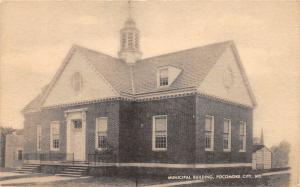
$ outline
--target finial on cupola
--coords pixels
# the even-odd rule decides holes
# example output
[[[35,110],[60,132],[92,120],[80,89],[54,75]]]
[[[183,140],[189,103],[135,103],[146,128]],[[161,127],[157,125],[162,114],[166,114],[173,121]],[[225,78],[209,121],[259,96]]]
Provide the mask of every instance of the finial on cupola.
[[[132,1],[128,1],[128,17],[123,28],[120,31],[120,50],[118,54],[120,59],[124,60],[127,64],[133,65],[141,58],[142,54],[140,51],[139,38],[139,31],[136,27],[134,20],[133,21],[131,13],[132,9]]]

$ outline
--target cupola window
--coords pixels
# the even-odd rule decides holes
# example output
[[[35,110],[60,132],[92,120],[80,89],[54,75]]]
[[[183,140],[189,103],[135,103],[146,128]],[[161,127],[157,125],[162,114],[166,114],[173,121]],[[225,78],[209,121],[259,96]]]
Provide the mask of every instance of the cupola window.
[[[128,33],[128,48],[130,49],[134,49],[133,43],[134,45],[133,37],[133,33],[129,32],[131,33]]]

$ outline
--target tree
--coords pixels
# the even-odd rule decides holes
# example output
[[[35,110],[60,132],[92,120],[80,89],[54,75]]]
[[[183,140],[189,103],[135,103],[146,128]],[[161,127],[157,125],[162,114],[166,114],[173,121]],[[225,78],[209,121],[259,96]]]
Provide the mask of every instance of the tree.
[[[9,133],[10,134],[16,130],[10,127],[4,127],[0,126],[0,167],[3,167],[5,162],[5,155],[4,157],[5,151],[6,137]]]
[[[273,146],[271,147],[272,155],[272,167],[277,168],[288,167],[289,158],[290,148],[290,143],[285,141],[281,141],[279,145]]]

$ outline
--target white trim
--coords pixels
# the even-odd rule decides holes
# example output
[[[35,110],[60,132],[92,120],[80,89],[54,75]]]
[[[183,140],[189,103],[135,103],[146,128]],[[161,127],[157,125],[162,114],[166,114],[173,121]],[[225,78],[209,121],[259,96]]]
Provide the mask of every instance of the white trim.
[[[169,67],[168,66],[165,66],[157,68],[157,88],[165,88],[170,86],[170,80],[169,71]],[[168,72],[168,84],[166,85],[162,85],[161,87],[160,82],[160,77],[161,79],[160,73],[161,75],[160,71],[163,70],[166,69]]]
[[[152,151],[167,151],[168,139],[168,124],[167,115],[156,115],[152,117]],[[155,119],[159,117],[165,117],[166,119],[166,148],[156,148],[155,145]]]
[[[36,136],[36,147],[37,151],[41,151],[41,147],[42,133],[42,128],[40,124],[38,124],[36,128],[37,131]],[[40,140],[39,138],[40,135]]]
[[[223,123],[223,151],[226,152],[231,152],[231,133],[232,135],[231,128],[231,119],[224,118]],[[228,126],[229,130],[227,131],[229,131],[228,136],[228,149],[224,149],[224,123],[226,120],[229,121],[229,128]]]
[[[197,168],[201,169],[210,168],[232,168],[239,167],[251,167],[252,165],[252,163],[228,163],[210,164],[179,164],[161,163],[101,163],[96,165],[97,166],[107,166],[126,167],[136,167],[155,168]]]
[[[72,135],[72,129],[71,131],[72,121],[73,119],[81,119],[82,121],[82,139],[84,146],[82,150],[84,152],[82,153],[83,157],[82,160],[79,161],[86,160],[86,120],[86,116],[87,108],[80,108],[82,109],[69,110],[65,111],[65,115],[67,127],[67,141],[66,145],[67,153],[74,153],[74,158],[76,157],[75,154],[73,146],[71,142],[73,138]],[[66,159],[68,160],[72,160],[73,158],[70,157]],[[79,114],[79,118],[78,117]]]
[[[212,119],[212,135],[211,139],[212,137],[211,144],[211,148],[206,148],[206,145],[205,146],[205,151],[210,151],[210,152],[214,151],[214,116],[209,115],[205,115],[205,124],[206,122],[206,118],[208,117]],[[205,125],[204,123],[204,129],[205,127],[206,123]],[[204,144],[207,144],[206,143],[205,141]],[[204,131],[205,133],[205,128]]]
[[[51,121],[50,124],[50,150],[53,151],[59,151],[60,149],[60,145],[61,144],[60,140],[61,142],[60,137],[60,122],[58,121]],[[59,138],[59,146],[58,148],[54,148],[53,145],[53,135],[52,128],[52,124],[58,124]]]
[[[78,109],[73,109],[64,111],[64,113],[68,113],[79,112],[84,112],[88,110],[88,108],[80,108]]]
[[[239,152],[246,152],[247,147],[246,149],[247,133],[246,135],[247,131],[246,128],[247,130],[247,125],[245,121],[240,121],[239,124],[239,128],[240,128],[242,123],[244,126],[244,131],[243,144],[243,148],[245,149],[239,149]],[[240,135],[240,129],[239,130],[239,137]]]
[[[187,181],[176,182],[161,184],[157,184],[145,186],[143,187],[166,187],[183,185],[194,184],[206,182],[203,180],[189,180]]]
[[[102,148],[100,148],[98,146],[98,119],[106,119],[107,125],[106,135],[107,135],[108,127],[108,117],[98,117],[96,118],[95,129],[95,149],[101,151],[102,150],[106,150]]]
[[[109,88],[113,91],[116,96],[119,96],[120,95],[118,91],[113,87],[107,79],[105,79],[105,78],[97,69],[91,62],[90,58],[84,53],[80,53],[87,59],[87,62],[86,62],[93,70],[99,77],[99,78],[103,80]]]

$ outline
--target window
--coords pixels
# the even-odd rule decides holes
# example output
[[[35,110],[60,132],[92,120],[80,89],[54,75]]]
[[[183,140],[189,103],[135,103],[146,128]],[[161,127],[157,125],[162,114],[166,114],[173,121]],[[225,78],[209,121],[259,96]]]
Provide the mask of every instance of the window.
[[[40,151],[41,149],[41,136],[42,132],[41,125],[37,125],[37,150]]]
[[[74,129],[80,129],[78,130],[82,129],[82,120],[80,119],[75,119],[77,120],[72,120],[74,127]]]
[[[167,116],[154,116],[153,119],[152,142],[152,150],[167,150]]]
[[[242,121],[241,120],[239,127],[240,125],[239,132],[239,148],[240,152],[245,152],[246,150],[246,123]]]
[[[133,35],[134,37],[133,33],[129,32],[128,35],[128,49],[134,49],[134,42],[133,39],[134,41]]]
[[[51,140],[51,150],[59,150],[60,142],[59,144],[60,140],[60,126],[59,122],[51,122],[51,136],[50,134],[51,138],[50,136]]]
[[[135,48],[138,49],[139,47],[139,36],[137,32],[135,35]]]
[[[122,35],[122,39],[121,44],[122,42],[122,48],[126,48],[126,33],[123,33]]]
[[[160,69],[159,72],[159,85],[160,87],[167,86],[169,85],[168,74],[168,68],[162,68],[164,69]]]
[[[82,87],[82,77],[80,73],[79,72],[75,72],[72,77],[72,87],[74,91],[80,91]]]
[[[107,149],[108,145],[107,134],[107,118],[105,117],[101,117],[96,119],[96,149],[102,150],[103,149]]]
[[[226,151],[230,151],[231,149],[231,120],[228,119],[224,119],[223,130],[223,150]]]
[[[18,160],[22,160],[23,158],[22,150],[18,150],[17,152],[17,156]]]
[[[214,143],[214,117],[212,116],[206,116],[205,119],[205,151],[213,151]]]

